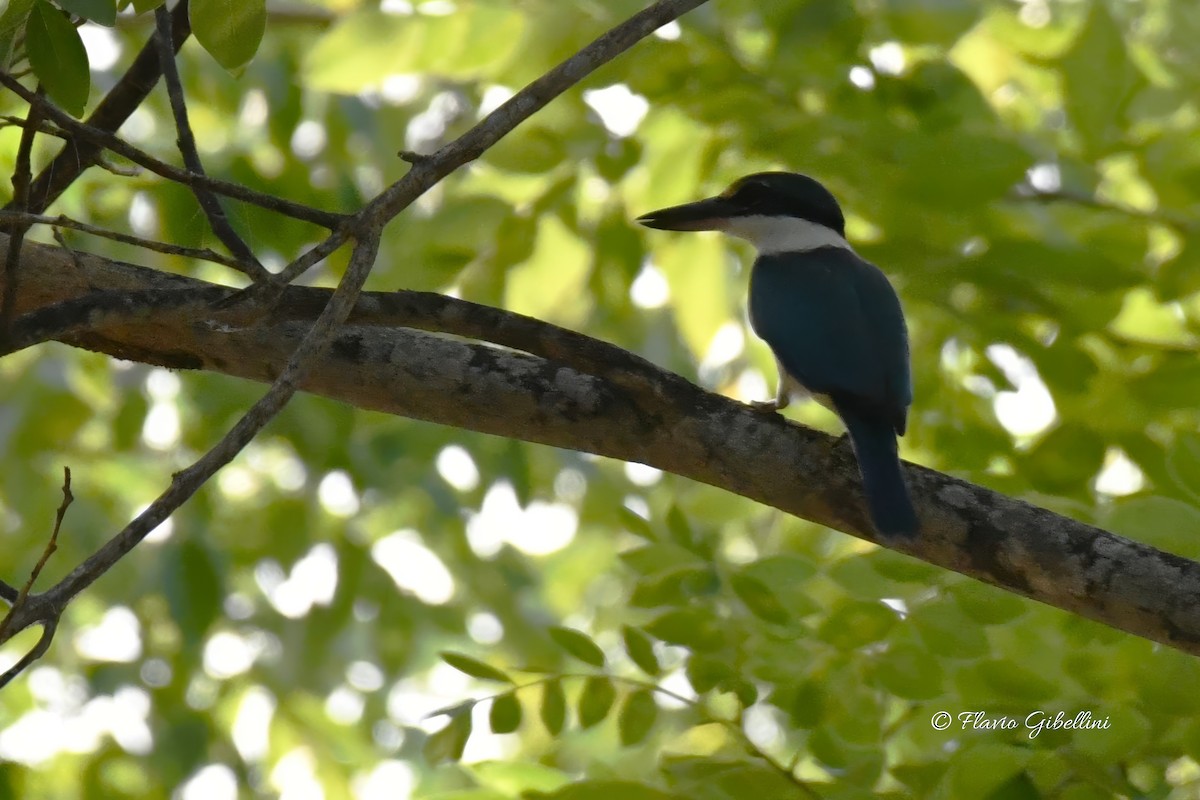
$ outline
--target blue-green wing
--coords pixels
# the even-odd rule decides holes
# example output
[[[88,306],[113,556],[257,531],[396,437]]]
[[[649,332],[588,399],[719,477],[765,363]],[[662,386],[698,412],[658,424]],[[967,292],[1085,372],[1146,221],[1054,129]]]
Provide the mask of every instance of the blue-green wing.
[[[824,248],[803,253],[761,256],[753,266],[750,291],[750,317],[755,331],[766,341],[789,374],[813,394],[826,394],[839,402],[886,415],[899,434],[904,432],[907,407],[912,399],[907,332],[900,303],[893,288],[879,269],[846,249]]]

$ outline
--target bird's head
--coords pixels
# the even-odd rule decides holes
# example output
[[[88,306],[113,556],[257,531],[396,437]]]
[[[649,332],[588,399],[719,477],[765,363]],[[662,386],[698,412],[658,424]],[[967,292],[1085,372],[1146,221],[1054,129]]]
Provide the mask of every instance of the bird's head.
[[[783,172],[760,172],[741,178],[717,196],[644,214],[636,219],[643,225],[656,229],[682,231],[717,230],[748,240],[762,253],[812,250],[821,247],[846,247],[844,216],[835,198],[821,183],[805,175]]]

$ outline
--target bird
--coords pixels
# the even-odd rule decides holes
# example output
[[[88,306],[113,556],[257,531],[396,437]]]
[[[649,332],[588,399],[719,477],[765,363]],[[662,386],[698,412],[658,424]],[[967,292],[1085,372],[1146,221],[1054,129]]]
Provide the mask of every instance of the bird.
[[[780,378],[774,400],[752,402],[754,410],[774,413],[786,407],[791,399],[810,396],[836,413],[846,427],[858,464],[870,518],[877,532],[885,538],[912,538],[920,526],[903,474],[896,439],[905,433],[908,410],[913,400],[907,327],[899,298],[883,271],[857,254],[846,239],[844,213],[832,193],[816,179],[799,173],[773,171],[754,173],[738,180],[717,196],[646,213],[635,221],[650,228],[672,231],[715,230],[751,242],[757,253],[750,271],[748,306],[752,329],[772,349]]]

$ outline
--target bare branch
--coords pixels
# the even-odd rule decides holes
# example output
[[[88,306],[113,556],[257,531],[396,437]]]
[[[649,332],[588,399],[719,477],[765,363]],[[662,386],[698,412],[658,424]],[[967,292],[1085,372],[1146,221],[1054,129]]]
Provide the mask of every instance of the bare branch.
[[[400,157],[414,166],[402,179],[385,190],[354,216],[354,225],[368,227],[390,221],[425,192],[459,167],[473,160],[552,100],[659,28],[708,0],[660,0],[597,38],[577,53],[522,89],[460,137],[429,156],[402,150]],[[302,274],[305,269],[298,260],[280,273],[281,282],[290,283]]]
[[[185,166],[192,174],[206,176],[189,122],[184,94],[175,58],[172,36],[171,12],[164,5],[155,10],[157,32],[153,38],[157,43],[160,63],[178,135],[177,142]],[[233,227],[216,195],[208,189],[198,184],[193,184],[191,188],[215,235],[239,261],[237,268],[256,282],[270,281],[271,276],[244,240]]]
[[[154,41],[148,41],[131,65],[95,109],[86,123],[89,129],[111,133],[116,132],[145,99],[156,84],[161,73],[158,55]],[[63,149],[41,173],[34,182],[30,192],[31,202],[26,210],[41,214],[89,167],[93,165],[104,147],[93,139],[80,140],[74,139],[65,143]],[[177,51],[190,34],[189,0],[181,0],[172,11],[172,40]]]
[[[57,549],[57,542],[62,523],[65,517],[66,512],[74,499],[71,489],[71,475],[69,467],[64,467],[64,483],[62,489],[63,499],[56,513],[55,523],[50,537],[39,560],[31,571],[30,576],[20,590],[12,606],[0,624],[0,642],[7,641],[10,637],[9,630],[12,618],[17,614],[29,595],[33,586],[49,559]]]
[[[518,92],[463,135],[428,157],[418,159],[409,173],[375,198],[364,211],[362,219],[375,222],[392,219],[431,186],[459,167],[475,159],[518,125],[558,96],[662,26],[703,4],[707,0],[660,0],[603,34],[572,56]]]
[[[171,244],[110,230],[72,219],[62,215],[56,216],[41,215],[0,209],[0,224],[7,220],[28,225],[42,224],[57,228],[67,228],[160,253],[216,263],[244,272],[246,265],[232,257],[218,253],[208,248],[194,248]]]
[[[77,121],[47,100],[38,97],[9,74],[0,71],[0,84],[31,104],[38,104],[47,117],[62,129],[97,146],[97,151],[107,149],[164,178],[189,187],[201,186],[219,194],[332,230],[338,229],[349,217],[344,215],[325,211],[271,195],[255,191],[239,184],[199,175],[159,160],[111,133]],[[33,208],[37,209],[45,204],[35,203]]]
[[[49,559],[56,550],[59,533],[67,510],[74,499],[70,486],[71,476],[69,467],[64,467],[63,499],[56,513],[55,523],[48,542],[25,584],[12,600],[12,604],[8,612],[0,623],[0,642],[7,642],[12,637],[13,622],[25,606],[33,586]],[[58,607],[57,613],[42,620],[43,629],[42,634],[35,646],[14,665],[0,676],[0,690],[47,652],[55,634],[64,604]],[[5,584],[6,589],[12,588]],[[24,626],[15,630],[22,630]]]
[[[1145,210],[1126,205],[1108,202],[1090,193],[1064,189],[1049,191],[1042,191],[1024,185],[1020,190],[1012,195],[1012,199],[1043,204],[1060,203],[1067,203],[1118,214],[1135,219],[1166,225],[1184,234],[1189,233],[1195,229],[1197,223],[1190,216],[1164,208]]]
[[[16,677],[44,655],[48,651],[58,627],[59,619],[55,616],[42,622],[42,634],[35,646],[14,665],[0,676],[0,689],[2,689]]]

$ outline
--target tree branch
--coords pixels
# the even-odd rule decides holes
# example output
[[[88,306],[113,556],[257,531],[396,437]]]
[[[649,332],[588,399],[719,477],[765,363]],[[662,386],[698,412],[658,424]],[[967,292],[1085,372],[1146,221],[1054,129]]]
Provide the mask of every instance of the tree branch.
[[[156,85],[161,73],[160,60],[152,37],[139,53],[130,67],[97,106],[87,121],[87,126],[93,130],[115,133],[141,104]],[[26,210],[36,213],[44,212],[86,169],[95,164],[104,146],[92,138],[76,138],[64,143],[63,149],[48,166],[44,168],[31,187],[31,203]],[[172,38],[176,53],[190,34],[189,0],[180,0],[172,13]]]
[[[426,191],[459,167],[475,159],[552,100],[659,28],[708,1],[706,0],[660,0],[603,34],[568,59],[522,89],[464,134],[427,157],[403,151],[398,156],[412,164],[412,169],[401,179],[383,191],[355,216],[357,225],[379,225],[393,219]],[[298,261],[280,273],[282,282],[290,283],[303,273]]]
[[[186,169],[198,176],[206,175],[189,122],[184,94],[175,58],[175,51],[172,41],[172,14],[164,5],[155,10],[157,32],[153,38],[157,43],[159,58],[177,131],[177,144]],[[240,262],[237,268],[256,282],[270,281],[271,276],[244,240],[233,227],[216,195],[204,186],[193,184],[191,188],[215,235]]]
[[[42,224],[57,228],[65,228],[74,230],[168,255],[172,255],[220,264],[242,272],[246,272],[246,265],[238,259],[218,253],[208,248],[196,248],[166,243],[99,227],[61,215],[51,216],[0,209],[0,226],[5,220],[29,225]]]
[[[356,327],[338,336],[301,385],[305,390],[368,409],[646,464],[726,490],[865,539],[873,540],[852,452],[834,438],[706,392],[625,352],[607,361],[612,345],[594,341],[592,353],[578,363],[573,358],[580,337],[531,320],[504,321],[505,311],[494,319],[459,323],[455,329],[523,330],[522,341],[558,355],[547,359],[415,331]],[[1200,565],[932,470],[908,464],[905,471],[922,521],[922,535],[909,542],[880,542],[920,559],[1180,650],[1200,655]],[[137,318],[62,338],[66,343],[148,363],[207,370],[267,382],[282,370],[310,327],[301,321],[230,328],[218,312],[208,320],[172,313]],[[84,295],[94,288],[123,292],[190,288],[209,299],[229,289],[78,253],[78,265],[58,248],[26,242],[20,268],[38,281],[22,281],[17,313]],[[429,304],[426,322],[475,316],[477,307]],[[46,593],[30,597],[26,622],[47,618]],[[325,290],[291,287],[282,297],[312,303],[305,293]],[[639,387],[620,377],[632,366],[650,387]],[[78,590],[95,576],[79,576],[70,584]],[[370,314],[374,295],[365,297],[361,312]]]
[[[100,151],[107,149],[164,178],[189,187],[200,186],[222,195],[332,230],[338,229],[349,217],[345,215],[326,211],[253,190],[239,184],[199,175],[159,160],[108,131],[77,121],[47,100],[38,97],[10,74],[0,71],[0,84],[32,105],[37,104],[51,121],[74,137],[73,141],[81,139],[96,146],[97,155],[89,157],[95,159]],[[31,207],[36,210],[44,210],[45,203],[38,202]]]

